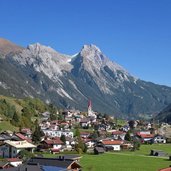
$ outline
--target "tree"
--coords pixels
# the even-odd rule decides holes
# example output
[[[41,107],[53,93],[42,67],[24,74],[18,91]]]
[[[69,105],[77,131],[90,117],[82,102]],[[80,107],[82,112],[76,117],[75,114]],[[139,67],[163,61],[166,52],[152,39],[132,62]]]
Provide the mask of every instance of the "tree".
[[[140,141],[136,140],[133,140],[133,151],[138,150],[139,150],[141,145]]]
[[[99,132],[95,130],[95,131],[90,135],[92,139],[95,139],[99,137]]]
[[[24,127],[31,128],[33,124],[31,120],[32,119],[24,116],[21,117],[20,126],[22,129]]]
[[[50,105],[49,103],[48,109],[51,114],[56,114],[57,112],[57,110],[55,106],[51,103]]]
[[[25,150],[21,150],[18,155],[18,157],[23,159],[23,161],[28,161],[26,160],[32,157],[34,157],[34,154],[24,149]]]
[[[14,114],[14,113],[16,110],[14,105],[12,105],[4,99],[1,99],[0,102],[0,113],[4,115],[9,118],[12,118]]]
[[[66,139],[65,135],[61,135],[60,139],[65,145],[66,143]]]
[[[55,114],[51,113],[50,114],[50,119],[49,117],[50,121],[56,120],[57,118],[57,116]]]
[[[19,116],[16,111],[15,111],[11,121],[11,124],[15,126],[19,126],[20,122],[20,120]]]
[[[79,128],[76,128],[75,132],[75,136],[77,139],[76,146],[75,144],[75,149],[80,155],[82,152],[86,152],[87,151],[87,147],[83,141],[82,140],[80,134]]]
[[[28,106],[26,108],[25,106],[22,110],[22,115],[29,118],[36,114],[35,110],[32,108]]]
[[[75,137],[80,137],[80,133],[79,128],[76,128],[75,133]]]
[[[135,127],[135,121],[134,120],[130,120],[128,123],[130,127],[130,128],[132,131]]]
[[[59,113],[57,116],[58,120],[64,120],[64,118],[63,114]]]
[[[36,128],[35,126],[35,130],[32,135],[32,140],[36,143],[40,142],[41,141],[41,137],[45,135],[44,134],[39,125],[37,119],[35,122]]]
[[[77,137],[77,144],[75,146],[75,150],[80,154],[85,151],[85,145],[82,140],[81,137]]]
[[[130,131],[128,131],[125,136],[125,140],[127,141],[131,141]]]

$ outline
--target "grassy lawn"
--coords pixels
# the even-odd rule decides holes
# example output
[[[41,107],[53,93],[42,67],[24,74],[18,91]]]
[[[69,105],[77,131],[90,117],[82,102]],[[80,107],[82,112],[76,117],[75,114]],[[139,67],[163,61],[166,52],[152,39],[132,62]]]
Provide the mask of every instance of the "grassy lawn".
[[[135,151],[135,152],[126,151],[123,153],[128,153],[134,155],[144,155],[148,156],[150,154],[150,150],[154,149],[157,150],[161,150],[171,155],[171,144],[154,144],[150,145],[141,145],[140,150]]]
[[[169,167],[170,164],[171,166],[171,161],[168,160],[168,157],[163,158],[161,157],[153,157],[149,156],[150,150],[152,149],[156,149],[165,151],[167,153],[171,153],[171,144],[155,144],[151,145],[141,145],[141,146],[140,150],[133,152],[110,152],[103,154],[99,155],[85,154],[82,155],[81,161],[80,161],[84,171],[157,171],[161,168]],[[55,157],[63,154],[58,154],[54,155],[50,154],[44,154],[45,157]]]
[[[84,171],[128,171],[156,171],[160,168],[168,167],[171,163],[168,159],[158,158],[146,156],[138,156],[129,154],[119,153],[105,153],[107,154],[97,155],[83,155],[83,157],[81,160],[81,166],[82,166]]]

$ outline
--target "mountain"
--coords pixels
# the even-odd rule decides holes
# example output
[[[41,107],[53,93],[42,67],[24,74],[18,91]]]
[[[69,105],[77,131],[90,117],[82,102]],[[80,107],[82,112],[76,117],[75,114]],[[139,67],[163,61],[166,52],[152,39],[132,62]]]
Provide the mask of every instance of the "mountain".
[[[19,46],[18,46],[15,44],[5,39],[1,38],[0,39],[0,57],[5,56],[5,55],[10,53],[11,52],[15,52],[13,53],[20,52],[23,48]]]
[[[162,122],[171,123],[171,105],[170,103],[167,107],[162,110],[159,114],[154,117],[154,119],[160,122],[161,123]]]
[[[15,49],[6,54],[4,58],[0,58],[0,94],[17,97],[25,97],[27,96],[40,98],[48,103],[52,103],[65,108],[74,108],[82,110],[87,110],[87,103],[90,98],[93,104],[93,110],[98,111],[103,113],[114,114],[118,116],[137,118],[141,114],[149,116],[149,114],[159,111],[170,103],[171,103],[171,88],[144,81],[134,77],[126,71],[123,67],[112,61],[102,53],[100,49],[94,45],[84,45],[79,53],[73,56],[65,55],[60,53],[49,47],[37,43],[28,46],[27,48],[20,48],[16,51]],[[2,48],[0,43],[0,54]]]

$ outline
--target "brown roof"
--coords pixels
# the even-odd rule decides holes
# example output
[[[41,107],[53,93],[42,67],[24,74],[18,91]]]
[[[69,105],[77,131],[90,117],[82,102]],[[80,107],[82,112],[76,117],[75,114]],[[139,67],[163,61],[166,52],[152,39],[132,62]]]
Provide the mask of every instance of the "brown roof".
[[[24,136],[23,134],[19,133],[15,133],[16,136],[22,140],[25,140],[31,143],[32,141],[32,140]]]
[[[49,140],[44,140],[45,143],[49,145],[58,144],[63,144],[63,142],[59,139],[61,138],[54,138],[56,139],[51,140],[53,139]]]
[[[116,140],[102,140],[102,143],[105,145],[121,145],[123,142],[124,141]]]

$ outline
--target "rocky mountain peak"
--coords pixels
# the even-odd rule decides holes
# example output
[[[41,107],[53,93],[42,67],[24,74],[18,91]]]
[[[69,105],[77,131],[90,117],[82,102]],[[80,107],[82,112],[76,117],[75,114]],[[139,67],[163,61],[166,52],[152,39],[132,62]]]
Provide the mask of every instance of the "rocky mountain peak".
[[[11,52],[18,52],[23,50],[23,47],[17,45],[5,39],[1,38],[0,39],[0,54],[5,56],[6,55]]]
[[[93,44],[88,44],[90,45],[85,45],[83,46],[81,51],[88,51],[91,52],[89,51],[94,52],[101,52],[101,51],[97,46]]]
[[[80,53],[81,56],[89,58],[88,57],[90,58],[93,57],[97,55],[101,55],[102,53],[100,49],[96,46],[92,44],[88,45],[84,45],[81,50]]]
[[[27,49],[35,53],[57,53],[54,49],[49,46],[46,46],[39,43],[33,43],[35,44],[31,44],[27,46]]]
[[[91,63],[93,67],[98,67],[98,68],[104,65],[108,59],[107,58],[98,47],[92,44],[88,45],[84,45],[79,54],[79,57],[80,55],[83,59],[83,62],[86,63]]]

